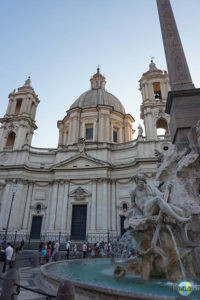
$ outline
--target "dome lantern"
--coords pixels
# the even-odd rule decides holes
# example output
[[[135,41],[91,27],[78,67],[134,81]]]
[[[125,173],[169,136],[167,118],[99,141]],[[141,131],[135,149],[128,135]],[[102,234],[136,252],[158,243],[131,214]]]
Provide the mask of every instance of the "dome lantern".
[[[91,84],[91,89],[101,89],[105,90],[106,80],[104,76],[100,73],[100,69],[101,68],[97,67],[97,73],[92,76],[90,80]]]

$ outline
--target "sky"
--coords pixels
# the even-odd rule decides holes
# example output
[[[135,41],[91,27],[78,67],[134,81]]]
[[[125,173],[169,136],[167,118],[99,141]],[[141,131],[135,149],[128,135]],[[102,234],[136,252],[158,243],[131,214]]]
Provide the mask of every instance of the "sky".
[[[135,120],[132,128],[137,129],[139,123],[144,124],[140,117],[140,107],[142,99],[138,82],[144,72],[148,70],[151,56],[154,56],[157,67],[163,70],[167,70],[158,16],[156,4],[156,0],[27,0],[0,1],[0,117],[4,116],[8,103],[8,95],[12,90],[22,86],[30,73],[33,87],[40,100],[37,110],[36,123],[38,127],[33,136],[32,146],[44,148],[56,148],[58,143],[58,134],[57,121],[63,119],[72,103],[84,92],[90,88],[90,78],[100,64],[101,73],[106,76],[107,83],[106,87],[107,91],[115,95],[123,104],[127,113],[131,114]],[[171,2],[193,81],[196,87],[200,87],[200,0],[171,0]],[[138,137],[136,132],[133,138]]]

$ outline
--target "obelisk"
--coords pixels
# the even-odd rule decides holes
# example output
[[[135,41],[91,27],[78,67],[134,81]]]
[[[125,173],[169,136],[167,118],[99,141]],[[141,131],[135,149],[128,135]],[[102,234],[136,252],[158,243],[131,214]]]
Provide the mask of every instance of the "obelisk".
[[[197,122],[200,118],[200,89],[195,89],[194,84],[193,84],[181,41],[178,31],[171,5],[169,0],[157,0],[157,4],[161,28],[167,64],[171,87],[172,91],[168,93],[168,98],[166,108],[166,112],[170,114],[170,132],[172,140],[178,147],[180,149],[188,145],[188,134],[190,130]]]

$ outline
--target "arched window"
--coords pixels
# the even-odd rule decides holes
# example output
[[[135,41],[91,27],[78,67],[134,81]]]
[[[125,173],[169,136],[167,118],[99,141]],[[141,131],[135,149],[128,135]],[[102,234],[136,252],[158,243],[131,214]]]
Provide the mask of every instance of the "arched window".
[[[161,90],[160,83],[158,82],[154,82],[153,85],[154,95],[156,100],[161,99],[162,99]]]
[[[157,120],[156,124],[157,132],[157,136],[169,134],[168,125],[167,121],[163,118],[161,118]]]
[[[126,212],[127,208],[128,208],[126,203],[124,203],[123,206],[123,210],[125,210]]]
[[[7,139],[6,147],[13,147],[14,146],[15,138],[16,136],[14,132],[10,132]]]
[[[41,208],[42,208],[40,204],[37,204],[36,210],[38,214],[41,212]]]
[[[15,111],[15,115],[19,114],[20,112],[22,101],[22,99],[17,99],[17,101]]]

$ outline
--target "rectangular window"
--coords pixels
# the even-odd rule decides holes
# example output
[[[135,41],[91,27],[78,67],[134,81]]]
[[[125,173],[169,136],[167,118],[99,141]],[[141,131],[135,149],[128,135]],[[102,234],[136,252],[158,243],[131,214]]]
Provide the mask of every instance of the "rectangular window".
[[[87,124],[86,127],[86,140],[93,140],[93,124]]]
[[[161,91],[160,84],[159,82],[155,82],[153,83],[153,87],[155,98],[156,99],[162,99]]]
[[[113,133],[113,142],[118,142],[118,129],[116,128],[114,128]]]

